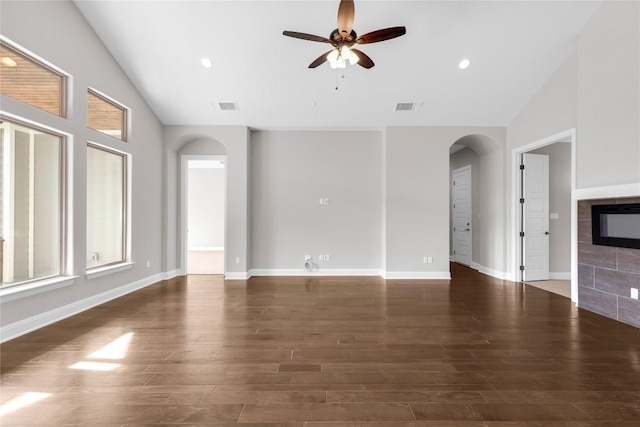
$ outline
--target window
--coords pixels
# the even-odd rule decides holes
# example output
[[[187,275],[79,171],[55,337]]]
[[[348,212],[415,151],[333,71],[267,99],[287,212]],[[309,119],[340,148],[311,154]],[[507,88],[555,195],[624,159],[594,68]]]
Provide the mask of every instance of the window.
[[[88,115],[88,127],[110,136],[114,137],[126,142],[126,127],[127,109],[124,107],[89,89],[87,97]]]
[[[38,61],[21,53],[0,41],[0,90],[2,94],[58,116],[64,117],[64,93],[65,77],[60,73]]]
[[[2,118],[0,126],[0,218],[1,228],[0,265],[1,287],[7,287],[49,277],[60,275],[62,270],[63,246],[63,212],[64,140],[62,136]]]
[[[88,144],[87,149],[87,269],[95,268],[125,262],[126,258],[127,190],[127,156],[123,154],[98,145]]]

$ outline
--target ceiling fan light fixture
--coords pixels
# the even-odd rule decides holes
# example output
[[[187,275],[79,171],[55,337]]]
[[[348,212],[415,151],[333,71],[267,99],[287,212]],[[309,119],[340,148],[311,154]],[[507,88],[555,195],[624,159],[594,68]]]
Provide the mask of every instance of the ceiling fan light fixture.
[[[469,67],[470,63],[470,60],[465,58],[466,59],[462,59],[459,64],[459,68],[463,70]]]
[[[352,50],[350,53],[349,59],[349,63],[352,65],[354,65],[358,63],[359,62],[359,58]]]
[[[213,64],[211,60],[211,59],[204,57],[202,58],[201,59],[201,65],[206,68],[211,68]]]

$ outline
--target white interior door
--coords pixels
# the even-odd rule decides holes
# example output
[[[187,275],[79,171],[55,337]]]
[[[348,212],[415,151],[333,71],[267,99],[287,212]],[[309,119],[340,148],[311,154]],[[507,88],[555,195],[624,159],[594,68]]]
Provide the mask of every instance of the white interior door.
[[[524,166],[522,177],[524,203],[522,205],[524,235],[523,240],[523,281],[548,280],[549,276],[549,159],[547,155],[543,155],[524,153],[522,162]]]
[[[471,166],[469,165],[462,168],[454,170],[452,174],[453,224],[452,236],[454,253],[453,254],[454,261],[466,265],[471,265],[472,261],[472,204],[471,181]]]

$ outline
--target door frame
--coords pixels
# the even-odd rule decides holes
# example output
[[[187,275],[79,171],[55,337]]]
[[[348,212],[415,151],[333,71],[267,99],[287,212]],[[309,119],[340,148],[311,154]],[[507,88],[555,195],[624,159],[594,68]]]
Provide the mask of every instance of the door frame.
[[[470,224],[469,243],[469,267],[475,268],[473,260],[473,232],[474,228],[473,219],[473,174],[472,164],[466,165],[451,171],[451,178],[450,182],[451,194],[451,222],[450,226],[452,251],[455,250],[455,226],[454,222],[455,218],[454,213],[454,188],[453,182],[455,173],[464,170],[469,170],[469,186],[471,190],[469,193]],[[453,261],[457,263],[455,254],[452,254]]]
[[[520,166],[520,159],[522,154],[554,143],[563,142],[571,144],[571,301],[577,305],[578,301],[577,258],[577,211],[576,188],[576,130],[573,128],[513,149],[511,155],[511,169],[512,173],[511,186],[511,232],[512,258],[513,278],[515,282],[522,282],[522,274],[519,268],[522,255],[522,249],[520,245],[520,222],[522,206],[519,202],[521,185]]]
[[[224,217],[224,237],[223,266],[223,275],[226,276],[227,268],[227,219],[228,215],[227,184],[227,155],[180,155],[180,172],[181,182],[180,207],[181,211],[180,228],[181,232],[180,247],[180,275],[187,275],[188,235],[187,231],[188,225],[188,162],[191,160],[216,160],[225,162],[225,174],[224,197],[225,202]]]

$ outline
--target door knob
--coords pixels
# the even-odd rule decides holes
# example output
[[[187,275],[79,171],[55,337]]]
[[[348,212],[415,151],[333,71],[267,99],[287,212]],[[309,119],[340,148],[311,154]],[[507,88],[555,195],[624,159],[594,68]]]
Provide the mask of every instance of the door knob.
[[[547,231],[546,230],[544,234],[546,235],[550,235],[551,234]]]

